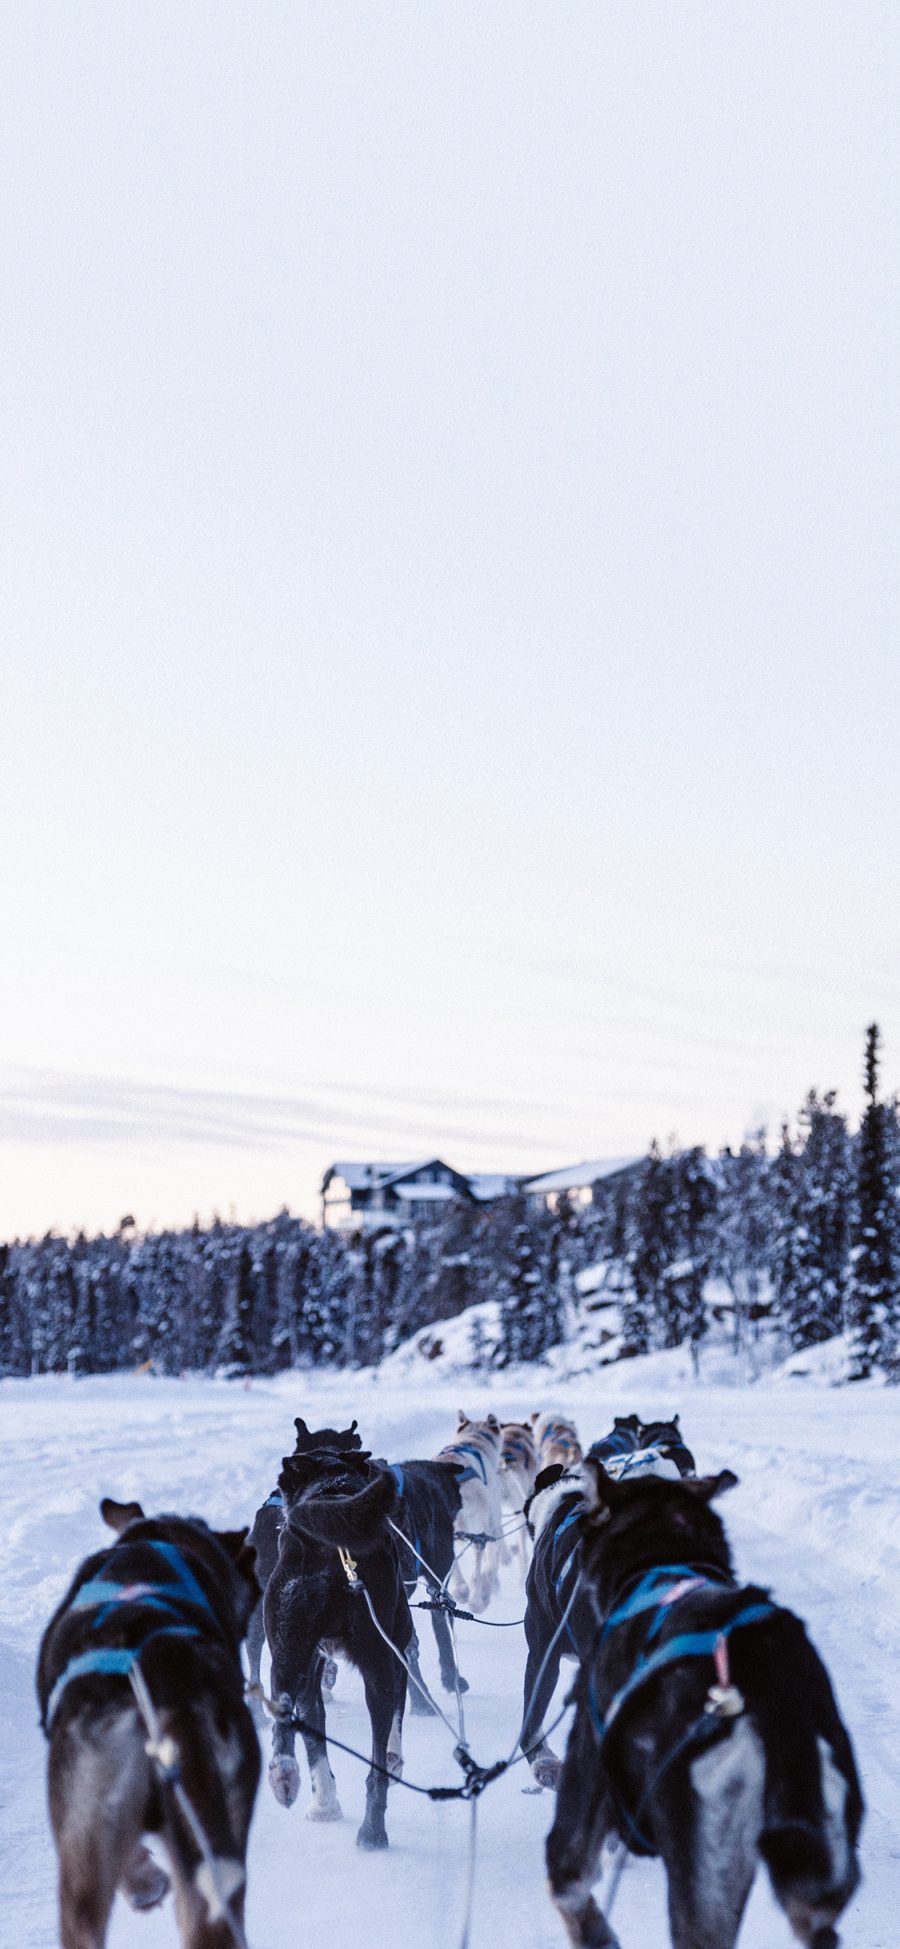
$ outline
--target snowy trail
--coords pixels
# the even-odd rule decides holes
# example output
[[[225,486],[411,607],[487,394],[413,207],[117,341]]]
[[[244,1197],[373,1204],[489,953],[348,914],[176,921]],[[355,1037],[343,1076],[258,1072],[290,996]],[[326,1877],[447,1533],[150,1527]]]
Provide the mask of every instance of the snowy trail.
[[[561,1386],[536,1373],[488,1383],[289,1376],[250,1387],[118,1378],[0,1384],[0,1824],[3,1854],[0,1939],[18,1949],[52,1949],[56,1942],[54,1864],[44,1808],[44,1752],[33,1701],[33,1661],[40,1630],[78,1559],[103,1539],[96,1506],[101,1494],[139,1495],[148,1508],[191,1507],[224,1524],[249,1519],[291,1443],[293,1416],[358,1415],[368,1442],[393,1458],[433,1452],[448,1437],[458,1404],[519,1415],[538,1405],[565,1407],[591,1436],[633,1400],[647,1416],[678,1406],[701,1467],[735,1466],[742,1484],[722,1506],[741,1574],[761,1580],[805,1617],[828,1663],[857,1748],[869,1807],[863,1850],[865,1880],[844,1924],[847,1949],[896,1949],[900,1908],[900,1428],[900,1399],[890,1391],[779,1387],[689,1387],[633,1362],[598,1379]],[[251,1841],[248,1928],[252,1949],[287,1949],[311,1939],[389,1949],[413,1935],[418,1949],[457,1949],[464,1897],[468,1810],[392,1791],[387,1812],[391,1849],[382,1857],[360,1854],[353,1840],[363,1804],[363,1768],[338,1752],[333,1761],[346,1820],[331,1828],[304,1821],[309,1788],[289,1813],[276,1805],[263,1779]],[[552,1813],[550,1796],[523,1794],[527,1772],[520,1766],[488,1790],[479,1807],[479,1859],[472,1949],[508,1942],[518,1949],[561,1949],[562,1937],[543,1885],[543,1841]],[[523,1634],[459,1626],[469,1742],[485,1763],[508,1751],[519,1724],[524,1656]],[[663,1949],[668,1941],[659,1864],[631,1862],[622,1881],[614,1917],[626,1949]],[[406,1777],[428,1783],[459,1778],[441,1722],[406,1717]],[[171,1909],[140,1918],[117,1905],[110,1949],[172,1949],[177,1940]],[[368,1732],[359,1680],[342,1665],[328,1727],[364,1750]],[[792,1938],[759,1878],[741,1937],[742,1949],[777,1949]],[[492,1617],[520,1617],[522,1591],[510,1570]],[[437,1684],[430,1620],[421,1614],[425,1672]]]

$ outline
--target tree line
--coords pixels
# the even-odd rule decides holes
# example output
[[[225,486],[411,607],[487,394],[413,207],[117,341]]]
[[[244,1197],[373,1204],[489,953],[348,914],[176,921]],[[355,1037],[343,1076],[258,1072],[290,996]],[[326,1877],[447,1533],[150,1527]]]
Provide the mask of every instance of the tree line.
[[[880,1370],[900,1378],[900,1121],[897,1104],[878,1097],[879,1030],[872,1024],[866,1036],[864,1118],[853,1134],[832,1093],[809,1092],[794,1127],[785,1125],[773,1150],[762,1133],[711,1158],[702,1147],[664,1153],[655,1142],[641,1164],[594,1188],[592,1204],[535,1211],[517,1196],[486,1206],[453,1205],[439,1224],[344,1237],[284,1213],[251,1227],[222,1223],[140,1236],[126,1220],[114,1236],[64,1238],[57,1235],[0,1246],[0,1375],[105,1372],[148,1366],[161,1373],[218,1372],[233,1376],[314,1365],[357,1366],[375,1363],[407,1336],[485,1299],[497,1302],[491,1334],[476,1317],[472,1334],[472,1363],[502,1367],[539,1357],[570,1334],[584,1305],[577,1274],[602,1264],[604,1303],[615,1300],[621,1356],[687,1344],[697,1354],[714,1318],[727,1318],[737,1349],[766,1332],[798,1351],[845,1332],[855,1378]]]

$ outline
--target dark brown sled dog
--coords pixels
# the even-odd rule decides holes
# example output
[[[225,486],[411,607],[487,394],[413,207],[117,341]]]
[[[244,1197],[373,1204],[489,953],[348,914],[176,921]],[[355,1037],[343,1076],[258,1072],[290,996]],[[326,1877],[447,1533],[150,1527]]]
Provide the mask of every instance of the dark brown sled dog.
[[[246,1843],[260,1768],[257,1736],[243,1698],[240,1646],[258,1591],[245,1531],[217,1534],[200,1519],[168,1515],[147,1519],[138,1503],[122,1505],[105,1498],[100,1511],[119,1541],[85,1560],[43,1635],[36,1680],[42,1725],[49,1742],[49,1807],[59,1861],[60,1939],[64,1949],[102,1949],[117,1887],[138,1909],[154,1906],[168,1891],[169,1881],[143,1844],[142,1835],[159,1833],[170,1861],[183,1949],[230,1949],[234,1938],[222,1916],[223,1899],[239,1924],[243,1914]],[[161,1781],[147,1753],[147,1735],[128,1676],[138,1667],[166,1737],[177,1749],[181,1784],[205,1831],[216,1865],[210,1870],[177,1804],[173,1787]]]

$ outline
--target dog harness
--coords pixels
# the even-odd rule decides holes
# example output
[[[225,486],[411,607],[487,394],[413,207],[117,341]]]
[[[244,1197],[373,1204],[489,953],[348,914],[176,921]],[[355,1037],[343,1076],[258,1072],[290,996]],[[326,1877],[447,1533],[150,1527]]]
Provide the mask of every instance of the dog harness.
[[[420,1537],[414,1526],[409,1541],[417,1560],[416,1581],[424,1568],[421,1550]],[[388,1467],[396,1482],[399,1496],[403,1499],[405,1495],[405,1472],[400,1464],[389,1464]],[[408,1513],[410,1507],[408,1502],[406,1506]]]
[[[553,1422],[543,1432],[541,1439],[541,1446],[549,1442],[565,1448],[571,1454],[578,1447],[577,1438],[566,1424],[559,1422]]]
[[[487,1475],[484,1458],[481,1452],[473,1443],[458,1442],[449,1449],[444,1451],[445,1454],[467,1453],[473,1456],[477,1464],[477,1468],[467,1464],[458,1475],[458,1482],[460,1486],[467,1480],[479,1477],[483,1484],[487,1486]]]
[[[162,1636],[200,1636],[199,1626],[185,1617],[185,1610],[202,1611],[219,1626],[210,1602],[180,1551],[170,1543],[150,1541],[147,1546],[160,1556],[172,1575],[171,1581],[160,1583],[140,1580],[121,1584],[103,1576],[90,1579],[76,1593],[69,1607],[70,1611],[94,1610],[90,1628],[99,1630],[121,1606],[139,1603],[144,1609],[162,1613],[165,1620],[133,1647],[97,1646],[73,1657],[53,1685],[44,1720],[48,1731],[66,1688],[76,1678],[92,1675],[128,1676],[150,1639]]]
[[[530,1467],[533,1461],[533,1444],[530,1450],[528,1443],[523,1435],[514,1435],[505,1438],[503,1446],[504,1451],[500,1466],[506,1469],[518,1459]]]
[[[279,1490],[275,1489],[269,1495],[266,1500],[265,1507],[271,1507],[282,1508],[284,1505],[283,1493]]]
[[[639,1615],[649,1613],[644,1646],[629,1677],[615,1694],[603,1714],[597,1695],[592,1671],[588,1680],[588,1699],[592,1725],[601,1746],[623,1707],[645,1683],[668,1665],[687,1658],[706,1657],[713,1659],[718,1685],[711,1693],[707,1708],[724,1716],[735,1716],[744,1703],[728,1679],[727,1640],[735,1631],[771,1617],[777,1608],[769,1599],[755,1600],[743,1605],[734,1616],[709,1629],[677,1634],[661,1645],[654,1645],[673,1605],[702,1587],[722,1591],[724,1583],[685,1565],[665,1565],[650,1570],[607,1618],[601,1637],[601,1645],[615,1628]]]
[[[621,1456],[628,1456],[637,1449],[637,1435],[633,1430],[615,1425],[610,1434],[592,1444],[588,1452],[588,1457],[603,1461]]]

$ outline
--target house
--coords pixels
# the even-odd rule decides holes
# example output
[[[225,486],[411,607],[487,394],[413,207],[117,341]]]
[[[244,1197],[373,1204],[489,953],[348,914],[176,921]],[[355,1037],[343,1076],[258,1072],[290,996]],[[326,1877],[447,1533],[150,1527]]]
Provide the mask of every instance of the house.
[[[561,1196],[567,1195],[572,1205],[579,1209],[595,1202],[594,1186],[623,1176],[634,1167],[639,1160],[634,1158],[607,1159],[588,1161],[538,1176],[524,1182],[522,1188],[532,1210],[555,1210]]]
[[[437,1218],[446,1205],[456,1202],[481,1202],[469,1178],[437,1158],[398,1164],[337,1162],[326,1171],[322,1184],[323,1226],[343,1231],[367,1230],[387,1226],[398,1226]]]
[[[372,1162],[335,1162],[325,1173],[322,1184],[322,1222],[325,1227],[347,1233],[435,1221],[448,1206],[460,1202],[479,1207],[524,1192],[534,1211],[555,1209],[560,1194],[566,1191],[575,1205],[591,1204],[594,1184],[616,1177],[632,1167],[635,1159],[597,1160],[533,1178],[501,1173],[461,1173],[438,1158],[402,1163]]]

